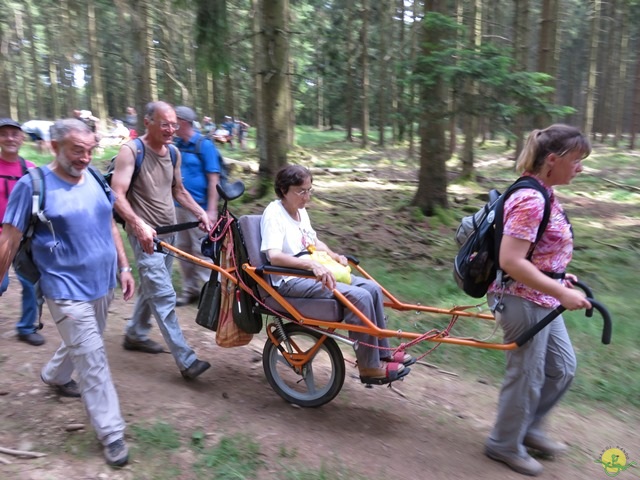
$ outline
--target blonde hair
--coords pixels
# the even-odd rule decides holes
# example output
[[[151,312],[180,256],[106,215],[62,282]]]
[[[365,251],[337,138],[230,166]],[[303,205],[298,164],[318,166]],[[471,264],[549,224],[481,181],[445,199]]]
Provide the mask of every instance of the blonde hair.
[[[589,140],[580,130],[575,127],[563,124],[554,124],[542,130],[535,130],[530,133],[523,149],[517,160],[516,169],[519,174],[524,172],[536,174],[540,172],[548,155],[552,153],[561,156],[574,151],[579,151],[584,159],[591,153],[591,146]]]

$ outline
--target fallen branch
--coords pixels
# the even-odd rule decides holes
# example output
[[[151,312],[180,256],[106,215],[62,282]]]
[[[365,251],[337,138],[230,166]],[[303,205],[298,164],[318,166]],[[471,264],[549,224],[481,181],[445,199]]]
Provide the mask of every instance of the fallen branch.
[[[13,463],[9,460],[4,458],[5,457],[0,456],[0,463],[7,465],[11,464]]]
[[[24,451],[6,448],[0,446],[0,452],[5,454],[19,457],[30,458],[37,458],[47,456],[47,454],[39,452]]]

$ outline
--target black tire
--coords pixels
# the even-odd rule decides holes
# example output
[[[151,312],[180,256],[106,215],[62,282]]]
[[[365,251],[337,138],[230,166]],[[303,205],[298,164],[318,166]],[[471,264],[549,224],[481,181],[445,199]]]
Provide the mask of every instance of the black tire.
[[[323,343],[313,359],[302,367],[302,372],[297,372],[291,367],[271,340],[267,339],[263,351],[263,366],[266,377],[271,386],[282,398],[291,403],[303,407],[319,407],[331,401],[339,392],[344,384],[345,374],[345,367],[343,354],[334,339],[326,337]],[[285,323],[284,328],[287,338],[292,338],[300,351],[307,351],[324,335],[295,323]],[[286,340],[281,346],[293,346]]]

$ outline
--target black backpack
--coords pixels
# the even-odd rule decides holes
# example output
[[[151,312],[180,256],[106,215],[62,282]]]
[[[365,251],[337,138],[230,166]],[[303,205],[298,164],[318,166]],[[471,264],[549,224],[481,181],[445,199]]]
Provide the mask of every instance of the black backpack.
[[[526,258],[530,260],[535,248],[547,227],[549,221],[551,208],[549,195],[544,187],[533,177],[523,176],[517,180],[501,195],[495,189],[489,192],[489,202],[481,209],[473,215],[463,218],[456,232],[455,238],[460,248],[454,260],[454,277],[459,287],[466,293],[475,298],[480,298],[486,295],[488,289],[495,279],[500,269],[498,260],[504,225],[504,203],[511,194],[520,189],[527,188],[534,189],[543,195],[545,202],[543,217],[537,232],[536,239]],[[505,282],[506,277],[501,275]]]
[[[135,180],[139,174],[145,154],[145,147],[144,142],[139,138],[134,139],[136,147],[135,165],[130,184],[128,189],[130,190]],[[110,187],[113,173],[115,166],[116,155],[112,157],[106,172],[104,175],[104,181]],[[175,167],[177,160],[177,148],[173,145],[168,145],[172,165]],[[123,226],[125,223],[121,216],[114,209],[113,212],[114,219]]]

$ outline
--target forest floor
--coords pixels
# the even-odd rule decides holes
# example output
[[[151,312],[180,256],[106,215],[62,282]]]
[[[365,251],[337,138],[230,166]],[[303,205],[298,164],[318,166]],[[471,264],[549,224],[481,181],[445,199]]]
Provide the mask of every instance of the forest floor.
[[[0,318],[0,447],[43,452],[48,456],[31,459],[1,456],[13,463],[0,466],[0,478],[21,480],[142,479],[174,478],[178,479],[215,478],[193,471],[199,453],[188,444],[195,431],[203,432],[205,446],[212,447],[224,437],[242,435],[259,445],[261,463],[256,479],[308,478],[420,479],[514,479],[522,477],[483,455],[482,444],[491,427],[499,388],[495,385],[442,368],[417,365],[403,382],[396,382],[393,389],[382,387],[367,389],[360,384],[352,364],[354,357],[345,351],[348,366],[347,378],[340,394],[329,404],[317,409],[300,409],[286,403],[270,389],[262,371],[261,358],[264,334],[257,335],[249,346],[226,350],[215,346],[214,334],[188,320],[196,314],[194,306],[179,308],[185,335],[200,357],[211,362],[213,367],[193,383],[182,380],[170,354],[153,355],[124,351],[121,346],[123,326],[133,307],[117,298],[112,307],[105,342],[124,417],[129,425],[154,426],[158,421],[173,426],[183,440],[183,446],[171,451],[143,451],[150,447],[128,436],[132,452],[130,465],[118,471],[106,466],[79,399],[61,398],[39,380],[39,369],[51,356],[58,343],[57,333],[45,311],[45,346],[33,347],[17,341],[12,332],[18,309],[5,306],[17,304],[16,288],[11,288]],[[598,462],[604,450],[613,446],[624,448],[632,461],[640,458],[640,416],[637,411],[616,411],[563,404],[554,413],[550,426],[551,435],[571,446],[568,456],[544,462],[545,472],[541,478],[562,480],[607,478]],[[325,476],[285,476],[288,471],[318,471],[324,468],[331,472]],[[620,473],[620,478],[640,478],[637,468]],[[81,430],[68,432],[78,424],[85,425]],[[249,478],[241,475],[217,478]],[[154,339],[162,342],[156,329]]]
[[[117,387],[122,411],[129,426],[126,438],[131,448],[131,463],[118,470],[107,467],[79,399],[61,398],[39,380],[39,372],[57,347],[60,339],[45,307],[43,333],[48,343],[36,348],[17,341],[13,327],[19,314],[20,292],[15,276],[3,299],[0,317],[0,447],[41,452],[47,456],[32,459],[0,454],[0,478],[11,480],[151,479],[254,478],[265,480],[381,479],[513,479],[524,478],[483,455],[483,443],[492,425],[501,378],[465,374],[446,365],[417,364],[405,380],[388,387],[364,388],[356,374],[353,351],[342,348],[347,362],[347,377],[340,393],[331,403],[316,409],[297,408],[285,402],[271,389],[264,376],[261,359],[265,336],[263,331],[248,346],[231,349],[216,347],[214,334],[194,323],[195,306],[180,307],[178,313],[186,337],[200,358],[211,362],[212,368],[195,381],[184,382],[170,354],[152,355],[122,350],[123,328],[134,306],[117,297],[111,306],[109,322],[104,338],[114,381]],[[544,461],[543,479],[578,480],[608,478],[598,461],[607,448],[623,448],[631,461],[640,461],[640,412],[635,409],[614,411],[606,406],[569,405],[565,400],[553,413],[549,426],[549,434],[571,446],[566,457]],[[346,187],[331,192],[333,206],[366,205],[369,210],[360,229],[368,229],[366,254],[410,255],[417,230],[406,228],[402,237],[387,230],[372,203],[355,201]],[[239,465],[250,460],[238,460],[238,471],[215,475],[215,466],[202,467],[214,457],[203,452],[218,448],[225,439],[235,439],[237,451],[250,444],[257,444],[255,474],[241,474]],[[360,233],[351,231],[349,235],[337,233],[351,247],[359,244]],[[640,478],[640,468],[620,472],[619,479]],[[178,443],[162,447],[172,431],[177,435]],[[154,327],[152,339],[162,342],[158,329]],[[318,176],[313,183],[321,186],[325,180]],[[260,212],[265,204],[252,206]]]

